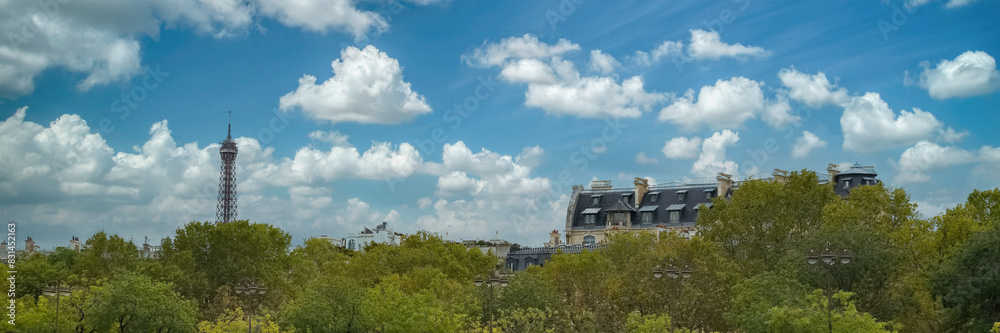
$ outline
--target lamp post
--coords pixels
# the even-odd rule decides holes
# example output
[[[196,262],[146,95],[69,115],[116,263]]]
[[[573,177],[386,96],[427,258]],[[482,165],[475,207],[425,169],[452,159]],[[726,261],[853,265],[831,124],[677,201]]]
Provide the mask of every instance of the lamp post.
[[[674,311],[674,305],[680,292],[680,285],[681,281],[690,278],[693,273],[692,269],[686,265],[679,269],[675,266],[672,263],[664,272],[659,265],[653,270],[653,276],[658,279],[662,278],[665,275],[670,278],[675,289],[675,293],[668,304],[668,313],[669,311],[672,315]],[[671,327],[670,328],[671,332],[674,332],[674,321],[673,318],[670,322]]]
[[[248,333],[253,333],[252,324],[255,308],[253,304],[256,299],[264,295],[267,289],[262,283],[257,283],[252,279],[248,279],[247,281],[235,284],[234,288],[237,294],[246,296],[249,300],[249,304],[250,311],[248,319]]]
[[[54,330],[53,332],[59,332],[59,320],[60,298],[63,293],[70,293],[71,291],[68,286],[64,285],[62,280],[54,280],[49,283],[47,287],[43,291],[46,293],[51,293],[55,294],[56,298],[56,312]]]
[[[481,277],[477,277],[474,282],[477,287],[484,285],[488,288],[488,296],[487,306],[490,312],[489,328],[489,332],[493,333],[493,324],[494,318],[492,306],[493,306],[494,288],[499,289],[508,285],[508,281],[505,277],[501,277],[495,274],[494,273],[491,277],[485,280]]]
[[[853,257],[849,250],[845,249],[835,250],[830,250],[830,245],[828,242],[823,251],[818,253],[814,250],[810,250],[806,257],[806,262],[811,265],[822,263],[828,274],[826,293],[827,295],[827,304],[828,326],[829,332],[833,333],[832,322],[832,312],[831,308],[832,304],[833,286],[835,277],[834,272],[835,266],[841,266],[851,263]]]

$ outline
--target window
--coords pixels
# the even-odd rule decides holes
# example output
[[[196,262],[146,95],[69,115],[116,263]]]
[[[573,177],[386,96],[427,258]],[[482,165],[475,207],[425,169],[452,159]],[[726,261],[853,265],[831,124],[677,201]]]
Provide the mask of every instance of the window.
[[[680,210],[679,212],[679,210],[669,211],[670,215],[670,222],[673,223],[679,223]]]
[[[594,224],[595,222],[595,214],[587,214],[589,215],[585,215],[585,223],[588,224]]]
[[[597,205],[599,204],[600,200],[600,196],[594,196],[593,195],[591,204],[596,206]]]
[[[850,180],[848,179],[844,181],[844,185],[843,187],[844,189],[848,189],[850,184]]]
[[[589,235],[584,237],[584,240],[583,244],[586,245],[593,245],[597,242],[594,241],[596,240],[595,236],[591,235]]]
[[[651,224],[653,217],[653,212],[644,212],[642,213],[641,222],[643,224]]]
[[[655,192],[650,194],[650,202],[656,202],[658,199],[659,192]]]
[[[681,190],[676,192],[680,201],[684,201],[687,193],[689,191],[685,190]]]
[[[712,198],[712,194],[711,191],[707,191],[705,192],[706,198],[706,199],[710,199]]]
[[[353,240],[349,240],[348,244],[348,248],[352,250],[355,250],[355,240],[351,239]]]

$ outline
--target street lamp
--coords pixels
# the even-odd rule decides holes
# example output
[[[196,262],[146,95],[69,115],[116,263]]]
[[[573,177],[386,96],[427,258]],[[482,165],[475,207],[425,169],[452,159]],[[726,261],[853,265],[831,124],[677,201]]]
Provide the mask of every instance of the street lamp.
[[[60,308],[59,303],[61,295],[65,293],[70,293],[71,291],[68,286],[64,285],[62,280],[54,280],[49,283],[47,287],[43,291],[47,294],[55,294],[56,298],[56,312],[54,330],[53,332],[59,332],[59,310]]]
[[[255,309],[253,300],[254,301],[261,297],[266,293],[267,289],[262,283],[256,283],[253,279],[249,279],[244,282],[235,284],[234,289],[237,294],[246,296],[250,300],[249,310],[250,310],[248,322],[248,332],[252,333],[252,322]]]
[[[851,263],[853,257],[849,250],[845,249],[835,250],[830,250],[830,245],[828,242],[823,251],[818,254],[816,250],[810,250],[806,257],[806,262],[811,265],[814,265],[821,261],[826,265],[820,265],[827,269],[827,287],[826,289],[827,299],[828,327],[830,332],[833,333],[832,322],[832,311],[830,307],[832,306],[833,286],[835,277],[834,270],[836,265],[845,265]]]
[[[668,311],[673,315],[675,306],[674,305],[677,301],[677,297],[680,293],[680,282],[691,277],[693,273],[692,269],[687,264],[680,269],[676,268],[672,263],[665,272],[658,264],[653,270],[653,276],[658,279],[662,278],[666,272],[666,276],[671,278],[670,280],[676,282],[671,284],[675,287],[675,294],[668,303]],[[671,332],[674,332],[674,320],[671,320]]]
[[[492,310],[494,298],[494,288],[499,289],[508,285],[508,280],[504,277],[499,276],[494,273],[490,278],[484,280],[482,277],[477,277],[474,281],[475,286],[479,287],[485,285],[489,292],[488,295],[487,307],[490,313],[489,328],[489,332],[492,333],[493,329],[494,314]]]

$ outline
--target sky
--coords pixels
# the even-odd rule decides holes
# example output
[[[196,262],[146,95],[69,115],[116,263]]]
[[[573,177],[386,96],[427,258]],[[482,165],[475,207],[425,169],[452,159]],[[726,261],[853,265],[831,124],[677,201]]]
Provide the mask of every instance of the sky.
[[[238,218],[275,225],[293,235],[293,246],[312,236],[343,237],[386,220],[396,232],[432,231],[452,240],[501,238],[526,245],[542,245],[552,230],[563,230],[571,187],[598,179],[629,187],[636,176],[656,182],[712,182],[719,171],[741,179],[769,177],[773,169],[826,171],[828,163],[873,165],[886,185],[905,188],[923,216],[934,216],[963,201],[971,191],[995,188],[1000,182],[1000,78],[995,61],[1000,54],[1000,0],[820,2],[734,0],[730,1],[632,2],[625,1],[271,0],[0,0],[0,218],[15,222],[18,239],[30,236],[43,248],[65,246],[73,235],[84,239],[101,230],[141,242],[147,236],[154,245],[190,221],[215,221],[220,165],[219,149],[230,121],[237,144]]]

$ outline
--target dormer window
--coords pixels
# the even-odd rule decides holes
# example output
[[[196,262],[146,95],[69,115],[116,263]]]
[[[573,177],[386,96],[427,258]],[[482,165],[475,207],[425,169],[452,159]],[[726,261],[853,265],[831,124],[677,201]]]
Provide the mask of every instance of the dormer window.
[[[678,196],[678,200],[683,201],[685,200],[686,195],[688,191],[686,190],[681,190],[676,192]]]
[[[707,199],[711,199],[712,197],[712,191],[714,190],[709,189],[707,190],[705,190],[705,198]]]
[[[650,192],[650,201],[651,203],[655,203],[658,200],[659,192]]]
[[[843,189],[849,189],[851,180],[851,178],[845,178],[844,181]]]
[[[595,195],[591,197],[591,204],[592,206],[596,206],[600,204],[601,195]]]

